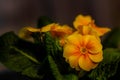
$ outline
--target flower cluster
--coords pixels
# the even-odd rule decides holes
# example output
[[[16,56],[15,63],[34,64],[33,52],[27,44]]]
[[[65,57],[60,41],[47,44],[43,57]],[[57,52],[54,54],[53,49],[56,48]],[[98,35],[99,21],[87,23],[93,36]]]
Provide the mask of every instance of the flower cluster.
[[[78,71],[82,69],[86,71],[90,71],[92,69],[96,68],[100,61],[101,62],[103,59],[103,55],[102,46],[101,42],[100,37],[101,36],[110,31],[110,29],[108,28],[103,28],[96,26],[96,25],[93,19],[89,16],[78,15],[73,23],[74,28],[71,27],[67,25],[61,25],[57,23],[52,23],[42,27],[43,28],[40,28],[26,27],[21,30],[19,34],[19,37],[26,39],[30,38],[29,34],[30,35],[33,32],[50,32],[53,38],[55,38],[59,39],[59,42],[61,46],[63,49],[63,57],[64,57],[66,62],[70,64],[71,67],[76,69]],[[28,34],[25,34],[26,33]]]
[[[78,15],[73,23],[76,30],[76,31],[67,37],[67,41],[65,45],[64,46],[64,51],[63,55],[66,59],[67,62],[71,64],[70,65],[71,67],[76,69],[77,70],[84,69],[82,70],[90,71],[90,70],[95,68],[96,66],[97,68],[98,63],[102,61],[103,57],[102,45],[100,40],[99,36],[101,36],[107,32],[111,30],[108,28],[101,28],[96,26],[94,22],[90,16],[85,16],[79,15],[79,17]]]

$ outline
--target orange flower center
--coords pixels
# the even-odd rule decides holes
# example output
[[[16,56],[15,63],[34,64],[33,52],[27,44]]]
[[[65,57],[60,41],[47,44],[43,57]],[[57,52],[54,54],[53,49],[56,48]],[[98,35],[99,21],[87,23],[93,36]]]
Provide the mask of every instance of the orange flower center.
[[[84,54],[87,52],[87,49],[83,47],[81,49],[80,47],[80,51],[83,55]]]

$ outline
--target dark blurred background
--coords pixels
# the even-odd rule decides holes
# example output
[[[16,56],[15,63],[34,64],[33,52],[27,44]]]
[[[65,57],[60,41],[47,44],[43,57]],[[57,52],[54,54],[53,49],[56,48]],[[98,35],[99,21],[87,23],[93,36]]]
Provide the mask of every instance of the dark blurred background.
[[[79,14],[87,14],[92,16],[95,20],[98,25],[103,26],[113,27],[113,25],[119,25],[120,19],[120,15],[119,17],[120,12],[119,7],[120,7],[119,5],[120,1],[118,0],[82,0],[0,0],[0,34],[4,33],[7,31],[13,30],[17,32],[21,27],[28,26],[36,26],[36,23],[39,17],[42,16],[47,16],[54,20],[54,21],[58,22],[62,24],[67,24],[72,25],[72,23],[75,17]]]
[[[61,24],[67,24],[72,26],[72,23],[77,15],[80,14],[91,15],[95,20],[97,25],[102,26],[104,26],[112,28],[116,27],[120,25],[120,0],[0,0],[0,35],[8,31],[10,31],[12,30],[16,32],[17,33],[19,29],[25,26],[31,26],[35,27],[37,24],[37,20],[38,20],[40,16],[47,16],[52,19],[52,20],[57,22]],[[8,71],[1,63],[0,66],[0,75],[1,75],[4,77],[2,74],[6,72],[4,71]],[[0,80],[2,79],[1,77]],[[3,80],[5,80],[4,78]]]

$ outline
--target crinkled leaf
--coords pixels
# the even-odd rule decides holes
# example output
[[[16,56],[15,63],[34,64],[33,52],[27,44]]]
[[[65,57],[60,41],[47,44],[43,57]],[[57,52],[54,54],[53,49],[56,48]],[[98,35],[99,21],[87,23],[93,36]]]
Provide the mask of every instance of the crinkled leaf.
[[[4,34],[1,36],[0,37],[0,46],[2,47],[6,46],[5,47],[12,45],[16,45],[14,44],[18,41],[19,37],[18,39],[17,35],[15,35],[15,33],[11,31],[12,32],[8,32]]]
[[[120,61],[120,50],[111,48],[106,49],[104,51],[104,56],[103,54],[104,58],[103,60],[96,69],[92,70],[90,74],[89,73],[89,77],[93,80],[107,80],[111,77],[115,75],[118,68],[118,64]],[[119,73],[118,75],[120,75]]]
[[[15,71],[16,72],[20,72],[22,74],[32,78],[41,78],[42,76],[43,75],[39,76],[38,74],[39,68],[41,65],[39,63],[34,57],[34,56],[27,54],[27,52],[23,52],[26,51],[28,51],[28,54],[30,52],[27,50],[31,50],[29,49],[26,50],[24,47],[19,47],[23,45],[27,46],[32,44],[27,43],[28,45],[25,45],[26,43],[26,42],[23,41],[23,43],[19,42],[22,41],[17,37],[18,36],[13,33],[14,32],[9,32],[7,33],[6,33],[0,37],[0,62],[2,62],[5,66],[11,70]],[[35,62],[37,61],[37,63]],[[18,49],[19,48],[21,49]]]
[[[51,71],[52,71],[52,73],[56,80],[63,80],[63,77],[60,72],[57,66],[57,65],[53,59],[52,56],[48,55],[48,59]]]
[[[23,55],[19,52],[13,49],[9,49],[8,54],[6,57],[8,58],[5,60],[0,61],[7,67],[11,70],[16,71],[14,72],[19,72],[24,75],[26,75],[33,78],[40,78],[42,77],[38,75],[38,73],[40,65],[37,64],[28,57],[24,55]],[[2,57],[1,55],[0,57]]]
[[[59,44],[59,40],[56,39],[52,37],[50,33],[49,32],[45,34],[45,38],[46,52],[48,55],[48,60],[50,68],[54,78],[57,80],[70,80],[68,79],[72,80],[76,80],[79,79],[75,76],[77,75],[72,74],[74,75],[71,74],[71,75],[68,74],[70,69],[69,65],[66,63],[63,57],[62,49],[60,45]],[[72,70],[71,72],[73,73]],[[64,76],[65,75],[67,76]]]
[[[36,58],[40,61],[43,61],[46,56],[44,46],[43,48],[44,44],[38,44],[26,41],[20,38],[13,32],[8,32],[6,33],[1,36],[0,37],[0,49],[1,53],[2,53],[3,49],[7,49],[3,51],[8,51],[6,50],[10,48],[8,47],[14,46],[23,51]],[[0,54],[1,55],[7,55],[7,54]]]
[[[49,32],[48,32],[46,33],[45,34],[44,38],[45,40],[46,52],[48,55],[48,63],[50,67],[51,71],[53,75],[56,80],[63,80],[63,78],[59,70],[58,66],[54,60],[56,59],[55,56],[57,54],[55,54],[58,50],[54,42],[55,42],[55,41]],[[59,53],[58,52],[58,54],[59,54]],[[51,57],[51,55],[52,55],[52,56]],[[53,58],[54,58],[54,59],[53,60]]]
[[[69,75],[64,75],[64,79],[62,80],[79,80],[78,75],[72,74],[67,74]]]
[[[63,52],[61,45],[60,47],[59,40],[54,38],[53,38],[49,32],[47,32],[46,34],[45,32],[44,41],[45,39],[46,53],[51,55],[57,64],[57,65],[61,72],[61,73],[65,74],[63,73],[68,73],[69,69],[70,65],[69,67],[68,63],[66,63],[64,57],[63,59],[63,54],[62,50]]]

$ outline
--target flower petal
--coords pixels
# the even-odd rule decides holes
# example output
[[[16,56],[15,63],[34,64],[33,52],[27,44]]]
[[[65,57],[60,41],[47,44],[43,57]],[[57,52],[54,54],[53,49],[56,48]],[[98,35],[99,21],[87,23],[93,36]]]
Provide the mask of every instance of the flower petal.
[[[92,18],[89,16],[78,15],[73,23],[74,26],[77,30],[78,28],[78,26],[84,26],[89,24],[90,22],[91,24]]]
[[[25,27],[26,29],[27,30],[31,32],[40,32],[40,29],[39,28],[31,27]]]
[[[53,26],[57,25],[59,24],[51,23],[53,24],[49,24],[41,28],[41,32],[45,32],[50,31]]]
[[[67,37],[67,42],[71,44],[73,44],[77,46],[80,46],[80,43],[82,39],[82,35],[75,33],[73,33],[73,34]]]
[[[92,54],[88,54],[89,58],[94,62],[97,63],[102,61],[103,59],[103,52],[102,51],[100,52],[99,53],[94,55]]]
[[[101,36],[110,31],[112,31],[108,28],[96,28],[98,31],[98,35]]]
[[[80,54],[78,53],[79,51],[78,50],[80,49],[76,49],[78,48],[74,45],[70,44],[66,44],[63,49],[64,49],[63,56],[63,57],[67,58],[72,55],[76,54]]]
[[[102,50],[102,46],[100,42],[96,37],[97,36],[87,35],[85,36],[83,36],[83,42],[86,47],[91,54],[100,52]]]
[[[23,39],[27,38],[25,39],[32,37],[29,35],[33,32],[40,32],[40,29],[39,28],[29,27],[24,27],[19,31],[18,36],[21,38],[25,38]]]
[[[68,35],[72,34],[72,28],[70,28],[70,27],[66,25],[60,26],[61,25],[57,25],[51,28],[51,34],[55,37],[63,38],[64,37]]]
[[[85,35],[91,34],[92,28],[88,26],[78,26],[78,30],[80,34]]]
[[[98,64],[94,63],[89,59],[88,55],[81,55],[79,58],[79,65],[81,69],[88,71],[90,71],[90,70],[95,68],[95,66],[96,68]]]
[[[92,26],[95,31],[96,31],[98,36],[101,36],[110,31],[112,30],[109,28],[108,28],[103,27],[105,28],[101,27],[96,26],[93,22],[92,25]]]
[[[70,56],[68,61],[69,61],[71,67],[74,68],[78,69],[78,64],[79,56],[81,55],[78,54],[76,55],[74,55]]]

